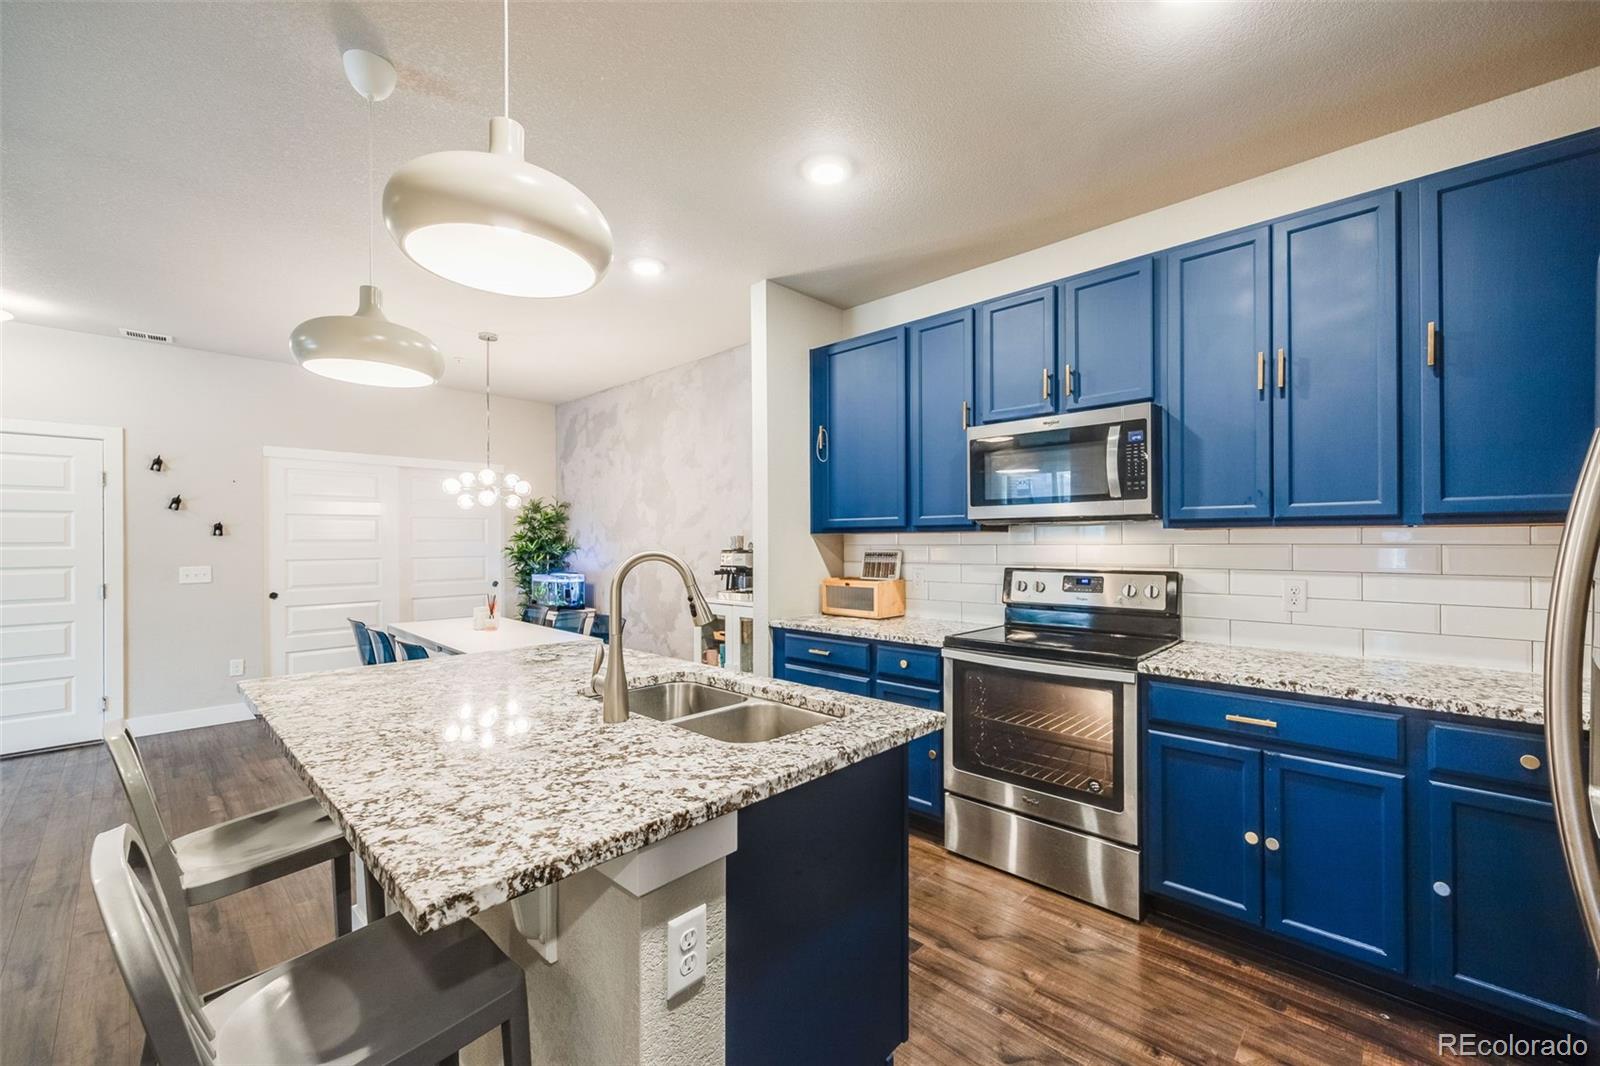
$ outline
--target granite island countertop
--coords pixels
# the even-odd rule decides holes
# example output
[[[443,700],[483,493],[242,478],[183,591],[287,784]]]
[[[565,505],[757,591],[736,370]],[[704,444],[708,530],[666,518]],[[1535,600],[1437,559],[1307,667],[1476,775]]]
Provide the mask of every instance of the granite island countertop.
[[[905,616],[887,619],[870,619],[841,616],[814,615],[770,621],[770,627],[776,628],[939,648],[949,635],[987,628],[991,623]]]
[[[1298,651],[1186,641],[1140,662],[1138,671],[1149,676],[1438,712],[1527,724],[1543,724],[1543,679],[1541,674],[1417,661],[1350,657]],[[1584,723],[1590,720],[1589,698],[1585,695]]]
[[[730,744],[639,715],[616,725],[602,725],[600,700],[581,694],[591,668],[592,646],[561,644],[242,682],[239,687],[284,750],[298,775],[328,811],[414,929],[434,930],[540,887],[941,729],[941,714],[644,653],[627,653],[630,687],[668,680],[690,680],[819,711],[840,719],[762,743]]]

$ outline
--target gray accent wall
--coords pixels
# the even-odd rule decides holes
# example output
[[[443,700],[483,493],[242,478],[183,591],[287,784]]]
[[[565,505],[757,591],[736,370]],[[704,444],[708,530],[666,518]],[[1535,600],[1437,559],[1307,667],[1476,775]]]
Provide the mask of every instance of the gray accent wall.
[[[733,534],[751,534],[751,398],[749,346],[742,346],[559,406],[555,412],[560,496],[572,503],[572,529],[579,546],[570,567],[588,576],[591,603],[605,611],[609,583],[617,565],[635,551],[663,548],[687,560],[708,596],[714,596],[719,551]],[[679,581],[665,566],[649,564],[634,571],[626,586],[627,647],[688,658],[692,655],[687,613]]]

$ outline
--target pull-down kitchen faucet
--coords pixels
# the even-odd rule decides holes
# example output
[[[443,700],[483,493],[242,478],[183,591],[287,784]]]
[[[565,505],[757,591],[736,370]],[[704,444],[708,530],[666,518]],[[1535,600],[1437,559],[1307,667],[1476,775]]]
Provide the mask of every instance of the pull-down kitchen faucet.
[[[681,559],[670,553],[659,551],[646,551],[635,554],[622,563],[615,573],[610,586],[609,598],[610,626],[608,642],[596,649],[590,688],[603,699],[603,722],[610,724],[624,722],[628,717],[628,689],[624,666],[622,630],[623,610],[623,583],[631,571],[641,563],[649,561],[664,562],[676,570],[686,588],[690,618],[698,627],[711,624],[714,617],[691,571]]]

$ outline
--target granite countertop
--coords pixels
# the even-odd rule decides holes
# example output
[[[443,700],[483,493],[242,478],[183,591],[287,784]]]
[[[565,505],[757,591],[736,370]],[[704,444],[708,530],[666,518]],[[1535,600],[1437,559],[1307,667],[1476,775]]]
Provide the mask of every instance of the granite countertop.
[[[440,928],[539,887],[941,729],[941,714],[643,653],[627,653],[630,687],[683,678],[816,710],[841,719],[762,743],[732,744],[637,715],[622,724],[602,725],[600,700],[581,694],[591,671],[592,645],[560,644],[244,682],[238,687],[283,748],[300,778],[340,825],[347,839],[417,931]]]
[[[1543,678],[1539,674],[1425,662],[1343,656],[1200,642],[1185,642],[1140,662],[1138,671],[1151,676],[1354,701],[1530,724],[1543,724]],[[1586,693],[1583,721],[1588,724],[1590,712]]]
[[[771,621],[770,627],[940,648],[947,636],[989,627],[986,623],[919,617],[904,617],[885,619],[869,619],[840,616],[816,615]]]

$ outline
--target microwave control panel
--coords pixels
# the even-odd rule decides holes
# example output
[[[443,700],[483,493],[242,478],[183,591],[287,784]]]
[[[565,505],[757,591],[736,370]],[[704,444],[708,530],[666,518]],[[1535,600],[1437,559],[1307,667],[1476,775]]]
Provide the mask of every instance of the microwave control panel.
[[[1118,461],[1123,498],[1142,498],[1147,496],[1149,491],[1149,452],[1147,427],[1145,422],[1139,421],[1122,425]]]

